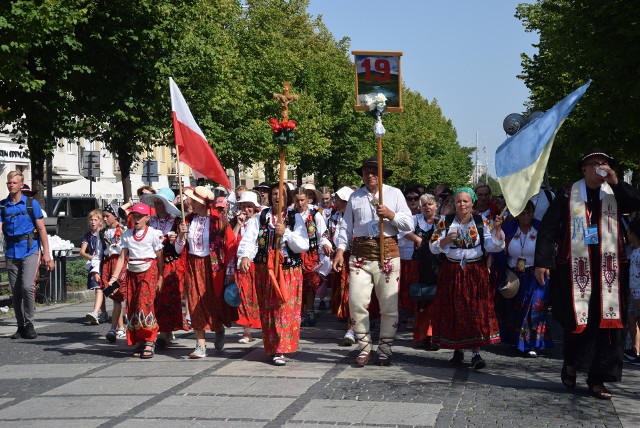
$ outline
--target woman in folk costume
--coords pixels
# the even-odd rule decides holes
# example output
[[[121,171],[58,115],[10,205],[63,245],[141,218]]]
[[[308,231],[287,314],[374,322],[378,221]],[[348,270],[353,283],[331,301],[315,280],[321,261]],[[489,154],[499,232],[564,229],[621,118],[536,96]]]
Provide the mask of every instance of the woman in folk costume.
[[[284,187],[280,196],[279,185],[271,185],[269,193],[270,208],[265,210],[250,220],[238,248],[239,269],[243,272],[249,272],[252,259],[255,264],[255,285],[259,301],[265,353],[272,357],[273,365],[280,366],[287,364],[283,354],[297,351],[300,332],[300,317],[302,290],[302,260],[300,254],[309,249],[309,242],[304,221],[301,216],[294,211],[287,208],[294,195],[288,187]],[[279,197],[283,197],[282,212],[277,214]],[[278,261],[278,276],[274,272],[276,257]],[[276,250],[276,243],[279,239],[279,246]]]
[[[170,344],[174,331],[183,330],[188,332],[189,328],[182,310],[182,302],[184,262],[175,249],[174,244],[177,236],[177,232],[181,219],[179,210],[172,202],[175,197],[174,192],[168,188],[161,188],[154,194],[142,194],[141,202],[155,208],[155,214],[150,217],[149,225],[162,233],[163,242],[164,275],[162,288],[157,294],[155,304],[156,314],[159,330],[156,344],[161,348]]]
[[[418,270],[419,266],[417,258],[413,258],[416,247],[415,220],[416,216],[420,216],[420,191],[414,188],[409,188],[404,191],[405,199],[413,217],[414,221],[414,227],[412,231],[408,232],[400,232],[398,235],[398,245],[400,253],[401,272],[400,275],[400,283],[398,295],[398,307],[400,311],[400,316],[401,322],[406,322],[408,329],[413,330],[415,325],[415,302],[410,299],[410,284],[418,281]]]
[[[626,302],[628,295],[628,261],[626,256],[621,219],[623,213],[640,210],[640,192],[618,178],[613,168],[615,160],[600,149],[592,149],[581,158],[577,165],[584,178],[558,194],[543,218],[538,235],[535,254],[536,278],[541,285],[549,275],[553,260],[554,242],[559,244],[556,260],[557,270],[551,277],[551,300],[554,318],[563,326],[563,354],[564,362],[561,373],[561,380],[565,387],[572,389],[576,384],[576,371],[588,372],[587,383],[592,395],[600,399],[611,399],[612,395],[603,383],[621,381],[623,358],[625,317],[627,313]]]
[[[429,249],[429,241],[436,228],[438,219],[436,215],[437,205],[435,196],[428,194],[423,194],[419,200],[419,208],[422,212],[413,216],[414,222],[414,230],[404,235],[404,239],[411,241],[414,246],[412,253],[412,260],[417,266],[411,282],[419,282],[425,284],[437,284],[437,259]],[[432,342],[432,328],[431,321],[432,301],[421,301],[416,304],[415,326],[413,330],[413,341],[425,350],[438,350],[440,346]],[[401,276],[401,284],[403,279]]]
[[[107,289],[109,280],[113,275],[120,255],[122,251],[122,237],[126,229],[119,221],[118,215],[119,209],[114,203],[105,207],[102,213],[105,224],[104,228],[100,230],[97,246],[91,264],[91,273],[95,276],[95,280],[99,281],[102,292],[96,296],[96,306],[94,306],[94,312],[87,314],[87,319],[93,320],[96,308],[100,307],[100,301],[105,297],[104,293]],[[126,290],[126,270],[121,270],[117,278],[119,288],[110,292],[108,296],[113,301],[112,320],[111,328],[106,334],[107,340],[113,343],[119,338],[126,338],[122,305],[125,300]]]
[[[538,231],[540,223],[533,218],[535,209],[534,203],[530,199],[523,210],[514,220],[506,222],[504,226],[506,253],[495,259],[499,275],[503,280],[509,271],[517,276],[519,283],[518,292],[513,296],[505,296],[501,293],[497,293],[496,300],[496,313],[499,323],[501,342],[516,347],[526,357],[535,358],[540,350],[553,347],[553,343],[548,325],[548,307],[549,285],[547,280],[544,285],[539,285],[536,279],[533,264]],[[507,281],[497,281],[501,285]]]
[[[227,269],[227,275],[233,275],[235,271],[235,278],[238,288],[240,296],[240,305],[238,309],[239,320],[236,322],[243,327],[243,336],[239,339],[239,343],[245,344],[254,340],[251,335],[251,328],[261,329],[260,316],[260,310],[255,285],[255,265],[251,262],[248,272],[235,269],[236,262],[235,257],[229,262]],[[240,210],[238,214],[235,218],[235,223],[233,231],[239,243],[245,233],[250,220],[260,213],[261,207],[258,201],[258,193],[244,189],[236,203]]]
[[[308,326],[313,327],[316,323],[314,309],[314,302],[315,296],[322,282],[327,277],[331,270],[330,255],[332,251],[331,244],[328,238],[327,226],[321,211],[317,205],[320,194],[315,189],[298,188],[295,192],[295,208],[305,222],[309,243],[309,250],[302,254],[303,289],[302,316],[306,311],[306,316],[302,324]]]
[[[133,356],[145,359],[153,358],[155,351],[155,341],[158,331],[154,305],[156,294],[162,287],[163,276],[162,237],[161,233],[147,224],[150,217],[150,208],[147,204],[137,203],[130,210],[130,215],[134,223],[134,228],[127,230],[122,236],[122,249],[112,276],[109,280],[109,285],[113,284],[118,278],[126,263],[127,284],[126,291],[126,304],[129,321],[127,328],[127,341],[129,346],[139,344]]]
[[[488,226],[488,221],[477,215],[472,215],[472,205],[476,199],[474,191],[467,187],[457,188],[454,194],[455,214],[450,214],[440,220],[430,242],[431,253],[447,255],[440,267],[437,290],[432,305],[438,310],[432,311],[433,341],[442,347],[455,350],[450,363],[460,366],[464,360],[464,349],[472,348],[471,367],[475,370],[483,369],[486,365],[478,350],[482,346],[499,343],[499,330],[494,310],[494,302],[495,288],[489,284],[489,272],[483,252],[496,252],[504,250],[504,235],[501,229],[502,217],[498,216],[494,221],[493,231]]]
[[[190,359],[206,358],[206,349],[205,330],[216,331],[214,345],[216,350],[223,350],[225,338],[225,326],[230,327],[238,318],[237,310],[226,303],[223,296],[227,261],[231,258],[235,249],[235,238],[226,218],[216,210],[210,208],[215,200],[215,194],[205,187],[198,186],[193,189],[186,189],[185,193],[191,202],[193,211],[179,227],[180,235],[175,244],[176,251],[181,254],[186,247],[187,251],[185,265],[184,285],[187,296],[191,325],[194,330],[196,341],[195,351],[190,354]]]

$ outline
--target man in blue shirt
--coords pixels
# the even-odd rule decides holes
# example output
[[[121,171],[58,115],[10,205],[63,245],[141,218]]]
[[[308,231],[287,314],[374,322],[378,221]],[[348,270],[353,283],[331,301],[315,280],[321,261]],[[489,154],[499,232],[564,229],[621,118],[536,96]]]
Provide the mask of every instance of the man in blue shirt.
[[[37,337],[33,324],[35,312],[35,290],[34,283],[38,266],[40,262],[40,243],[43,250],[43,262],[50,271],[55,267],[49,251],[48,239],[43,219],[43,213],[37,201],[31,200],[32,214],[29,213],[27,196],[23,195],[21,190],[23,186],[24,177],[20,171],[13,171],[8,174],[7,185],[9,196],[0,202],[0,224],[5,240],[5,252],[14,308],[18,329],[10,338],[15,339],[22,338],[33,339]]]

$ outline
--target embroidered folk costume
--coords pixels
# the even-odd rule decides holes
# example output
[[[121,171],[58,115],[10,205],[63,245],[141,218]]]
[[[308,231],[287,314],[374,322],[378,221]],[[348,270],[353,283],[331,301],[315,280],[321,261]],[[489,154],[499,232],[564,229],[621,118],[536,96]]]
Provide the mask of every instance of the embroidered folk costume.
[[[394,187],[383,185],[379,189],[378,170],[378,162],[375,157],[365,161],[356,171],[363,179],[365,186],[353,192],[347,204],[344,216],[345,227],[340,231],[334,263],[334,269],[340,273],[345,262],[344,253],[351,243],[352,252],[348,261],[350,270],[349,285],[349,300],[351,323],[359,343],[360,353],[354,362],[360,367],[368,364],[372,355],[369,309],[373,289],[379,301],[381,320],[377,356],[379,365],[389,365],[392,357],[392,346],[398,323],[398,298],[400,267],[400,260],[397,239],[398,232],[412,230],[413,222],[409,208],[401,191]],[[380,216],[384,223],[384,263],[380,263]],[[384,177],[389,177],[393,172],[383,168]],[[380,196],[381,190],[383,205],[379,204]]]
[[[439,309],[432,312],[433,341],[444,348],[458,350],[473,348],[494,344],[500,341],[499,330],[493,306],[494,296],[494,289],[489,282],[489,274],[483,252],[497,252],[504,249],[504,240],[495,235],[481,217],[472,216],[468,222],[462,224],[455,215],[451,214],[439,221],[437,229],[431,237],[430,248],[432,253],[446,255],[440,268],[437,291],[432,305]],[[454,233],[457,238],[443,248],[440,243],[447,235]]]
[[[174,193],[170,188],[163,188],[158,190],[156,194],[146,194],[141,197],[142,202],[155,207],[156,213],[150,217],[149,225],[162,233],[164,267],[163,286],[156,296],[155,306],[160,334],[158,338],[159,346],[166,345],[170,339],[167,333],[180,330],[188,331],[189,327],[182,310],[184,260],[176,251],[174,245],[181,219],[179,210],[173,205]]]
[[[284,227],[284,232],[280,239],[280,247],[275,249],[276,235],[275,230],[278,219],[275,212],[277,205],[278,185],[271,187],[270,195],[271,207],[250,219],[238,248],[238,268],[246,273],[252,259],[255,265],[255,285],[260,307],[260,315],[265,353],[273,357],[274,365],[285,365],[284,354],[296,351],[298,347],[301,320],[300,316],[302,292],[302,260],[300,254],[309,249],[309,242],[304,221],[300,215],[291,209],[285,209],[280,219]],[[276,250],[280,253],[279,258],[280,263],[278,277],[274,276],[274,263]],[[291,192],[284,189],[287,197],[282,206],[287,207],[287,201],[293,200]]]
[[[535,259],[535,267],[551,268],[555,241],[559,243],[558,254],[556,258],[557,270],[551,277],[551,300],[554,318],[563,326],[563,352],[565,365],[587,372],[589,385],[599,385],[603,382],[620,381],[622,372],[622,359],[624,344],[623,328],[628,290],[628,267],[621,224],[621,214],[640,210],[640,192],[621,181],[611,185],[605,181],[594,189],[582,179],[557,195],[544,217],[538,235]],[[585,177],[593,171],[584,171]],[[595,167],[582,165],[583,169]]]

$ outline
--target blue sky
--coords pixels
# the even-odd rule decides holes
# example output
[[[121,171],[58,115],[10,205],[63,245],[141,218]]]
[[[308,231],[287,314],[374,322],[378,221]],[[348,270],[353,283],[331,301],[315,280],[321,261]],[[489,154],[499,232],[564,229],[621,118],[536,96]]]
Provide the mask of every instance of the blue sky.
[[[393,1],[371,0],[311,0],[308,11],[312,16],[322,15],[324,22],[337,40],[347,35],[351,40],[351,50],[388,51],[403,51],[401,63],[403,81],[411,89],[417,91],[429,101],[436,99],[445,117],[451,120],[457,131],[459,144],[475,147],[477,131],[481,150],[486,143],[489,154],[489,172],[495,176],[493,161],[497,147],[507,138],[501,126],[508,113],[522,112],[530,92],[516,76],[522,72],[520,53],[531,55],[536,51],[532,45],[538,42],[538,35],[525,32],[521,22],[514,17],[516,5],[523,1],[501,0],[397,0]],[[480,153],[483,165],[487,155]]]

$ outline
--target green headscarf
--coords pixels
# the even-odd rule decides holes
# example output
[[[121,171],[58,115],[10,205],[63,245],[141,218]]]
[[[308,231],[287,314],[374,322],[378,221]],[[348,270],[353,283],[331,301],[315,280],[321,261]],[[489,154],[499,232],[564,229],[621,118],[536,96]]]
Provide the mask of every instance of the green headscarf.
[[[472,199],[472,202],[475,203],[478,199],[473,189],[469,187],[458,187],[454,192],[453,196],[455,201],[457,194],[462,192],[466,193],[470,195]]]

